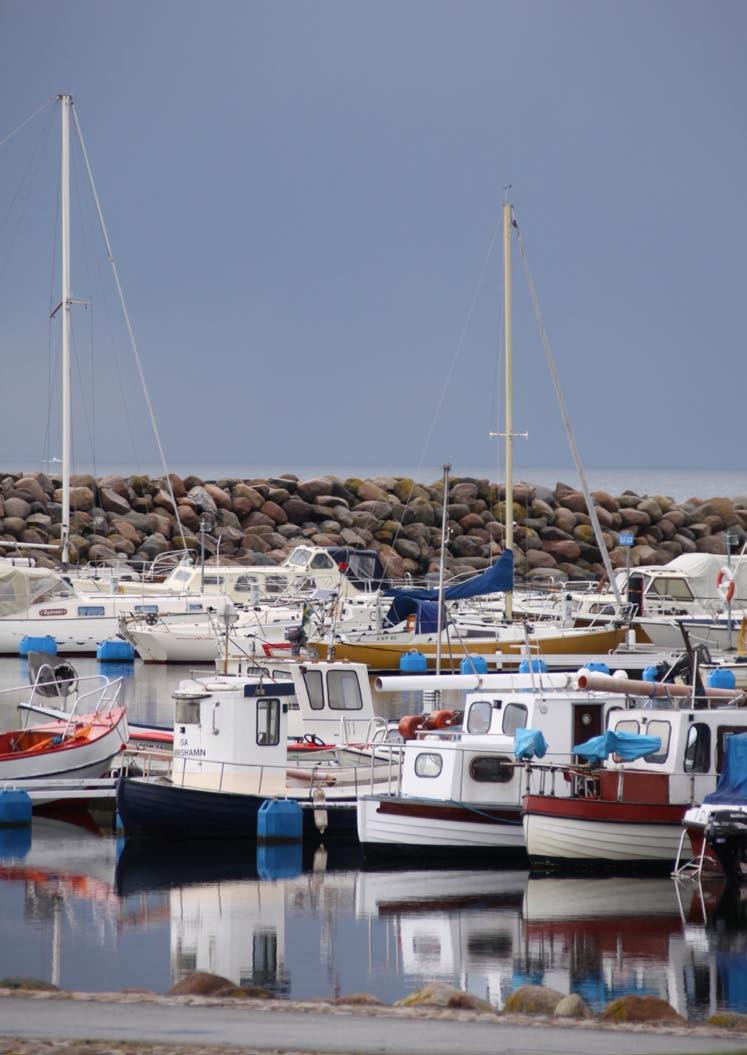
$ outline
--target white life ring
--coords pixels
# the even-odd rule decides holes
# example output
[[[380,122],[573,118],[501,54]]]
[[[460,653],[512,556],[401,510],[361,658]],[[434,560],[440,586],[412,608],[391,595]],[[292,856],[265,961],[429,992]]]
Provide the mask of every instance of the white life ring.
[[[722,599],[725,603],[729,603],[732,599],[735,591],[734,576],[732,570],[726,566],[722,566],[718,573],[716,583],[718,591]]]

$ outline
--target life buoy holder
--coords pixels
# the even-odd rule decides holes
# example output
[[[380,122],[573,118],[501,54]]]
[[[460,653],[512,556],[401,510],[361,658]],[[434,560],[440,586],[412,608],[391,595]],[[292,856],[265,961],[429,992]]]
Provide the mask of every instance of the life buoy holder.
[[[415,738],[418,730],[423,727],[425,720],[425,715],[406,715],[399,719],[398,730],[403,740],[407,741]]]
[[[734,576],[732,570],[727,566],[722,566],[718,573],[716,583],[718,592],[725,603],[729,603],[732,599],[735,591]]]

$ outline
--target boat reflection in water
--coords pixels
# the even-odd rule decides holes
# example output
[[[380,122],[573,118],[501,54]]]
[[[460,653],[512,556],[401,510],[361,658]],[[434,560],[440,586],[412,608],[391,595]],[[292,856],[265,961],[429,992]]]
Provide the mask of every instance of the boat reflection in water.
[[[596,1011],[622,993],[650,993],[663,997],[686,1016],[700,1017],[721,1009],[747,1011],[747,905],[738,892],[728,900],[721,887],[711,889],[664,878],[527,878],[527,872],[444,870],[362,871],[359,852],[342,848],[263,847],[197,843],[163,846],[129,841],[124,847],[89,821],[84,826],[36,817],[31,829],[0,832],[0,975],[37,977],[72,990],[109,991],[138,986],[164,992],[193,970],[210,971],[239,984],[302,1000],[365,991],[389,1003],[437,978],[464,988],[500,1007],[511,988],[528,981],[582,994]]]

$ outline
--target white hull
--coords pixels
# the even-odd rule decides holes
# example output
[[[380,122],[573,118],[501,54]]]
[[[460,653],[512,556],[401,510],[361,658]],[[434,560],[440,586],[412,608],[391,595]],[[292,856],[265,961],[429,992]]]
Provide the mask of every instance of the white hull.
[[[728,624],[725,619],[713,623],[701,618],[696,620],[680,618],[694,646],[704,642],[710,649],[723,650],[729,648],[729,635]],[[663,649],[683,649],[684,641],[676,620],[664,618],[660,619],[643,617],[636,622],[643,629],[653,644]],[[741,619],[732,619],[731,647],[736,647]]]
[[[450,820],[432,816],[427,817],[377,812],[381,799],[361,796],[358,800],[358,833],[361,844],[371,847],[398,846],[404,851],[408,848],[427,847],[451,850],[499,849],[521,851],[524,846],[523,830],[518,821],[519,817],[518,808],[516,814],[517,823],[477,823],[464,820]],[[434,801],[427,805],[435,807],[444,807],[449,804]],[[399,805],[407,805],[407,798],[391,800]]]
[[[32,786],[37,782],[46,782],[51,778],[86,779],[100,777],[108,770],[111,762],[126,745],[128,733],[125,713],[123,709],[104,733],[90,741],[76,742],[65,748],[16,758],[4,757],[0,762],[0,785],[7,783],[20,787]],[[85,715],[78,720],[85,721]]]
[[[100,643],[117,635],[118,627],[117,616],[105,617],[23,619],[9,618],[0,621],[0,654],[18,655],[21,641],[26,636],[36,637],[51,636],[56,640],[58,654],[84,654],[95,653]]]
[[[540,860],[577,863],[597,861],[614,863],[641,862],[654,864],[672,862],[676,859],[681,833],[681,825],[591,821],[526,813],[522,821],[530,861]]]

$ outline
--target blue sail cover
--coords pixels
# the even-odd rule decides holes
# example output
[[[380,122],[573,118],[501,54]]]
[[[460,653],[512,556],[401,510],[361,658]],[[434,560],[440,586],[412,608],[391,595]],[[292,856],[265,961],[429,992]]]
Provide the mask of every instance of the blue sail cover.
[[[513,552],[505,549],[496,563],[480,574],[461,583],[445,588],[443,593],[444,601],[459,600],[513,589]],[[393,598],[392,605],[384,620],[384,625],[393,626],[402,621],[410,614],[417,611],[415,602],[439,602],[439,589],[410,589],[402,588],[383,591],[385,595]]]
[[[534,757],[541,758],[545,756],[547,749],[547,745],[544,736],[540,730],[534,730],[530,728],[518,728],[515,733],[514,752],[516,760],[529,760]]]
[[[730,735],[726,740],[726,749],[723,769],[718,779],[716,790],[704,797],[703,802],[713,804],[747,805],[747,733]]]
[[[593,763],[602,761],[612,754],[616,754],[622,761],[632,761],[658,752],[661,748],[661,739],[657,737],[609,730],[603,734],[592,738],[572,748],[572,753],[586,758]]]

